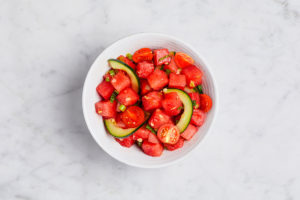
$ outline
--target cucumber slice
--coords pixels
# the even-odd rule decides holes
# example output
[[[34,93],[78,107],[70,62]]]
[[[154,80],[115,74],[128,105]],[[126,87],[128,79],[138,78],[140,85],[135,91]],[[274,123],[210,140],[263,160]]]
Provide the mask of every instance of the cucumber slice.
[[[139,92],[140,84],[138,76],[136,74],[132,68],[121,61],[120,61],[116,59],[109,59],[108,62],[110,66],[114,69],[117,69],[125,71],[128,75],[131,80],[131,84],[134,91],[135,90],[138,94]]]
[[[180,131],[180,133],[184,132],[185,130],[188,126],[190,122],[193,112],[193,108],[192,101],[188,94],[184,91],[179,89],[164,88],[163,91],[165,93],[176,92],[178,95],[183,104],[184,108],[184,112],[182,113],[181,117],[177,123],[176,125]]]
[[[129,128],[125,129],[121,128],[116,125],[115,119],[111,118],[109,119],[105,119],[104,122],[106,128],[111,135],[117,138],[123,138],[127,137],[131,135],[135,132],[146,123],[148,119],[147,119],[139,126],[135,128]]]

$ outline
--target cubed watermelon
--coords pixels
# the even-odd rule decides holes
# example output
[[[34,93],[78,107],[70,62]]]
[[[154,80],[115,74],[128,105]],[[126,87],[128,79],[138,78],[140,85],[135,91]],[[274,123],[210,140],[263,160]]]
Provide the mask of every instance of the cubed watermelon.
[[[138,100],[139,99],[139,95],[131,88],[127,88],[123,90],[117,95],[117,99],[122,105],[129,106],[135,104]]]
[[[105,118],[114,118],[116,115],[116,103],[117,105],[116,101],[112,102],[109,100],[105,101],[100,101],[96,103],[95,104],[96,113],[104,117]]]
[[[181,137],[182,137],[187,140],[189,140],[196,134],[197,130],[198,129],[194,126],[190,124],[189,124],[185,131],[182,133],[181,132]]]
[[[187,80],[187,85],[192,88],[194,88],[196,86],[201,84],[202,82],[202,78],[203,74],[201,70],[194,65],[193,65],[183,68],[181,73],[185,75]]]
[[[154,70],[154,66],[153,62],[145,61],[143,61],[138,63],[136,72],[139,77],[142,78],[147,78]]]
[[[176,92],[172,92],[170,93],[166,93],[162,102],[162,106],[165,112],[166,113],[171,116],[175,116],[179,114],[181,112],[182,108],[182,103],[179,97]]]
[[[169,77],[169,87],[172,88],[176,88],[181,89],[183,90],[186,85],[186,79],[185,75],[178,74],[174,73],[171,73]]]
[[[171,56],[170,58],[168,49],[157,49],[153,51],[154,53],[154,61],[156,66],[164,64],[169,64],[171,60]]]
[[[128,87],[130,87],[131,83],[130,78],[124,73],[126,72],[120,71],[115,75],[114,75],[111,81],[111,83],[115,89],[119,92],[120,92],[124,89]]]
[[[148,123],[152,128],[157,129],[162,125],[168,123],[173,123],[170,117],[170,116],[165,113],[160,109],[156,109],[152,114],[148,122]]]
[[[150,74],[147,78],[149,84],[151,88],[155,90],[159,90],[163,88],[164,86],[168,85],[168,77],[167,73],[159,69],[155,69],[153,73]]]
[[[96,90],[100,96],[104,98],[106,100],[108,100],[111,96],[115,89],[114,88],[111,83],[106,81],[102,81],[97,87]]]
[[[148,111],[158,108],[160,108],[162,105],[162,98],[163,100],[162,94],[161,92],[153,91],[151,92],[150,92],[142,97],[142,103],[145,110]]]

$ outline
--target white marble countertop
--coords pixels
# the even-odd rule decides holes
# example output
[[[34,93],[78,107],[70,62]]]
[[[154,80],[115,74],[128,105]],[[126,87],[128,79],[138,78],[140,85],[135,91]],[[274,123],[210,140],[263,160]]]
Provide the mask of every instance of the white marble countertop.
[[[40,1],[36,0],[19,1],[15,0],[2,0],[0,8],[0,124],[0,200],[48,200],[57,199],[88,200],[105,199],[116,200],[123,199],[152,199],[158,196],[162,199],[180,199],[265,200],[293,200],[300,199],[300,105],[300,2],[296,0],[257,0],[251,1],[229,0],[223,1],[211,0],[174,1],[134,0],[129,1],[65,0]],[[185,160],[169,167],[151,170],[129,167],[113,159],[99,148],[90,135],[84,122],[81,107],[81,94],[83,82],[90,65],[99,53],[115,40],[136,32],[160,32],[174,35],[193,45],[200,53],[204,55],[214,70],[219,85],[220,107],[215,125],[201,147]]]

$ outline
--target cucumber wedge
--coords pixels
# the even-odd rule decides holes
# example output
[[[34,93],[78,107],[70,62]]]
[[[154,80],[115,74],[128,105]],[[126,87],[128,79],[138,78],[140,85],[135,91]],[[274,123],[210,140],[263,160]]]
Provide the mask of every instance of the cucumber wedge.
[[[121,61],[120,61],[116,59],[109,59],[108,62],[111,68],[112,67],[113,69],[117,69],[125,71],[128,75],[131,80],[131,84],[133,89],[134,90],[138,93],[139,93],[140,85],[139,79],[138,77],[132,68]]]
[[[129,128],[125,129],[121,128],[116,125],[115,119],[111,118],[109,119],[105,119],[104,122],[106,128],[111,135],[117,138],[123,138],[127,137],[131,135],[135,132],[146,123],[148,119],[147,119],[139,126],[135,128]]]
[[[192,101],[188,94],[184,91],[179,89],[164,88],[163,91],[165,93],[176,92],[178,95],[183,104],[184,108],[184,112],[182,114],[180,119],[176,125],[180,131],[180,133],[184,132],[185,130],[188,126],[190,122],[193,112],[193,108]]]

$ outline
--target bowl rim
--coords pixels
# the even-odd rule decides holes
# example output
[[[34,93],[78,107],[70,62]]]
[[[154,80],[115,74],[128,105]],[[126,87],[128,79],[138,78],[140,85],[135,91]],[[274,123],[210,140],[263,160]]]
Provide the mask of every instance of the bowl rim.
[[[203,143],[214,124],[217,116],[219,104],[219,96],[217,84],[216,80],[213,74],[213,70],[210,66],[205,58],[193,47],[191,45],[176,37],[168,34],[152,32],[142,32],[140,33],[134,33],[116,40],[111,43],[99,54],[91,65],[86,75],[85,80],[83,85],[82,96],[82,109],[85,122],[88,129],[93,138],[98,145],[102,150],[115,159],[120,162],[130,166],[141,168],[159,168],[168,166],[176,163],[190,156],[192,152],[200,146],[200,143]],[[114,156],[98,142],[91,127],[89,120],[88,122],[86,103],[84,97],[88,90],[87,85],[87,80],[92,70],[92,68],[102,54],[107,51],[112,46],[120,41],[125,40],[139,36],[155,36],[168,38],[176,41],[183,44],[195,53],[201,60],[205,65],[207,72],[210,76],[213,84],[212,86],[215,92],[214,105],[214,111],[211,122],[204,136],[201,140],[195,147],[190,149],[186,154],[172,161],[166,163],[151,165],[147,165],[127,162],[124,160]]]

